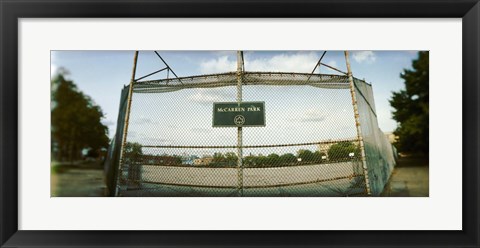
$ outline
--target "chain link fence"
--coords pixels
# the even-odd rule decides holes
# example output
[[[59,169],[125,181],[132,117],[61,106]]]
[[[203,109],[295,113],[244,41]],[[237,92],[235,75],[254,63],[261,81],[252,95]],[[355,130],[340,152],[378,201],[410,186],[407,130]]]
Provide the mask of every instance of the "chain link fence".
[[[242,132],[242,158],[238,160],[237,127],[212,127],[212,107],[214,102],[236,102],[237,90],[237,72],[189,77],[139,81],[134,82],[127,133],[122,157],[122,142],[129,86],[125,87],[122,92],[116,136],[111,143],[106,164],[109,187],[113,194],[120,196],[243,196],[247,197],[312,196],[366,196],[369,183],[372,195],[379,195],[395,164],[392,147],[378,127],[371,85],[357,79],[354,81],[365,153],[366,166],[362,163],[361,146],[357,131],[348,76],[341,75],[264,72],[242,72],[242,101],[264,101],[266,125],[262,127],[243,127]]]
[[[395,158],[396,151],[393,145],[388,140],[378,126],[377,116],[375,106],[372,88],[370,84],[358,79],[354,79],[355,91],[357,95],[357,104],[359,112],[359,118],[362,136],[364,142],[365,156],[370,187],[372,195],[378,195],[382,193],[383,189],[389,178],[396,163]]]

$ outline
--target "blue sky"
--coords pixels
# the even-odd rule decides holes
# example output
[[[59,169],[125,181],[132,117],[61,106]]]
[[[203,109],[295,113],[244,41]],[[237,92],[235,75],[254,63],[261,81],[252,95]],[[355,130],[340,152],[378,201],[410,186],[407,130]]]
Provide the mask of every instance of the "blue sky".
[[[224,140],[235,139],[235,131],[223,129],[212,132],[211,121],[212,101],[235,101],[235,87],[224,88],[185,90],[172,93],[163,93],[159,96],[135,96],[132,111],[131,139],[141,139],[148,143],[185,144],[192,139],[209,140],[219,140],[221,144],[231,144]],[[310,142],[319,141],[310,139],[340,138],[352,135],[352,130],[346,131],[339,138],[328,131],[329,135],[314,134],[304,130],[319,129],[315,121],[324,121],[323,130],[339,127],[333,120],[344,120],[349,123],[353,118],[348,92],[325,93],[312,88],[284,86],[278,88],[266,87],[244,88],[244,101],[265,101],[267,114],[267,126],[263,128],[256,128],[246,132],[246,138],[251,136],[261,140],[267,133],[278,132],[275,138],[268,136],[269,140],[263,143],[289,143],[291,137],[297,137],[295,142]],[[51,70],[53,75],[60,66],[66,69],[71,73],[66,77],[73,80],[80,90],[91,97],[102,109],[105,114],[104,122],[109,128],[109,137],[114,135],[121,88],[130,81],[133,62],[133,51],[51,51]],[[411,67],[411,61],[417,57],[417,51],[354,51],[349,54],[353,75],[372,84],[379,125],[384,132],[394,131],[397,123],[391,119],[391,108],[388,102],[393,92],[404,88],[403,80],[399,76],[403,69]],[[236,51],[158,51],[178,76],[185,76],[236,71]],[[247,71],[269,71],[310,72],[324,51],[245,51],[245,67]],[[151,51],[140,51],[138,61],[136,78],[165,67],[162,61]],[[345,58],[343,51],[328,51],[322,62],[346,72]],[[335,74],[331,70],[321,66],[320,73]],[[157,116],[175,116],[167,121]],[[166,76],[163,72],[151,78],[161,78]],[[190,119],[195,115],[194,122]],[[184,106],[199,106],[194,108]]]

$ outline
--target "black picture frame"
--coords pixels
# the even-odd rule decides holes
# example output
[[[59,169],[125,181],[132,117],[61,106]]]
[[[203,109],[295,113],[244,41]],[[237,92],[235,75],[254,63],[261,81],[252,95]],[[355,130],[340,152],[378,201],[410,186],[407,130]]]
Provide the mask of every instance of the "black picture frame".
[[[479,226],[479,182],[478,155],[479,83],[480,5],[477,0],[417,0],[413,1],[395,0],[299,0],[260,0],[256,1],[186,0],[146,0],[142,1],[128,0],[117,1],[59,0],[0,0],[1,34],[0,95],[0,247],[191,247],[195,246],[212,247],[402,247],[480,247]],[[463,160],[462,231],[197,231],[26,231],[18,230],[18,171],[18,27],[17,22],[19,18],[61,18],[59,17],[76,18],[142,18],[175,17],[179,18],[200,17],[306,17],[319,18],[332,17],[343,18],[362,17],[377,18],[381,17],[404,18],[412,17],[427,18],[462,18],[462,40],[463,80],[462,85],[463,103]]]

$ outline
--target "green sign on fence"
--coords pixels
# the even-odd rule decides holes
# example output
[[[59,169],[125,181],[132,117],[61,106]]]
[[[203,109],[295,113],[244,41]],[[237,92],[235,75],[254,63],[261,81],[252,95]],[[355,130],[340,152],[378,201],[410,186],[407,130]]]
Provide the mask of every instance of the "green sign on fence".
[[[217,102],[213,104],[213,127],[246,127],[265,126],[265,117],[264,102],[244,102],[240,103],[234,102]]]

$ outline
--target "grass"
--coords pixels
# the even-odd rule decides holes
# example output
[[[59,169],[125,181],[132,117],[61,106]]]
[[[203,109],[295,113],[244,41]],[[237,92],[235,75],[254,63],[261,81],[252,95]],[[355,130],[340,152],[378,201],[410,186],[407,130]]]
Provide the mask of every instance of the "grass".
[[[51,173],[54,174],[58,174],[63,173],[71,169],[85,169],[92,170],[90,169],[99,170],[103,170],[103,165],[102,161],[77,161],[72,163],[68,162],[64,162],[52,161],[51,164]]]

